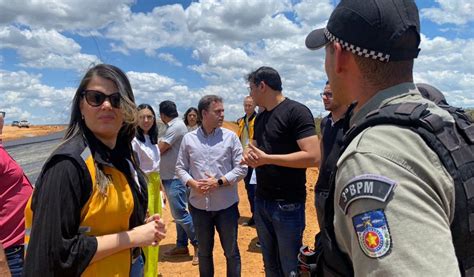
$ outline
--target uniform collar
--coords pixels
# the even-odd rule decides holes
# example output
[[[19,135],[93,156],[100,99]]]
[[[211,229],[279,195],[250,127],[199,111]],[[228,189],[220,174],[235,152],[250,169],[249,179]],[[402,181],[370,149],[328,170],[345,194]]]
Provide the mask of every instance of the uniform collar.
[[[362,106],[358,112],[354,113],[350,120],[350,125],[359,124],[365,119],[366,115],[372,111],[377,109],[382,106],[386,105],[395,100],[401,98],[411,95],[420,94],[416,87],[414,83],[406,82],[407,83],[402,83],[377,92],[371,99]]]

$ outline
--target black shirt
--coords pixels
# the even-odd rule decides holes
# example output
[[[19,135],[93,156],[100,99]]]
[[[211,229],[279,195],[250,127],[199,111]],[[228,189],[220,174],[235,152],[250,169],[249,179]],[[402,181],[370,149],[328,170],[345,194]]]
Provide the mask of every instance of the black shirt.
[[[342,118],[334,123],[333,123],[331,115],[329,115],[323,119],[321,123],[322,137],[321,144],[322,142],[322,159],[317,182],[315,188],[316,199],[315,202],[318,220],[321,230],[324,225],[324,210],[330,187],[330,178],[332,173],[336,168],[337,163],[342,145],[344,132],[345,120]]]
[[[257,142],[259,148],[268,154],[287,154],[301,151],[297,143],[298,140],[311,136],[316,135],[315,128],[314,119],[309,109],[300,103],[287,98],[270,111],[264,111],[258,114],[255,123],[255,129],[254,138]],[[256,168],[257,178],[257,188],[256,195],[260,198],[270,200],[283,200],[293,202],[305,202],[306,196],[306,169],[284,167],[275,165],[265,165]]]
[[[110,164],[125,175],[130,185],[134,199],[134,209],[129,220],[130,229],[144,223],[147,204],[146,183],[140,171],[138,175],[140,190],[133,179],[129,165],[126,159],[130,159],[130,150],[128,150],[127,143],[118,144],[114,150],[109,149],[92,135],[85,133],[83,137],[79,134],[59,146],[47,161],[36,183],[32,201],[33,221],[31,237],[26,254],[23,276],[80,276],[87,267],[97,250],[97,241],[95,237],[78,232],[81,220],[81,212],[84,205],[88,200],[93,190],[91,177],[84,162],[80,163],[78,154],[88,145],[96,161],[100,164]],[[105,218],[104,224],[108,224]]]

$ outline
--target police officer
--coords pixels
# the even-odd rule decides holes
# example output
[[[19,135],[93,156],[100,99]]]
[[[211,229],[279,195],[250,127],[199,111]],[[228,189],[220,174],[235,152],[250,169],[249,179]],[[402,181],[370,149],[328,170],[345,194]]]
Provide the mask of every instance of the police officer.
[[[333,234],[336,241],[336,249],[347,259],[337,260],[336,264],[324,269],[324,273],[345,266],[353,270],[342,274],[354,274],[358,276],[405,276],[459,276],[459,269],[450,228],[454,215],[454,187],[453,180],[441,163],[439,158],[418,134],[408,129],[393,125],[378,125],[364,130],[353,139],[339,158],[335,177]],[[332,13],[326,27],[312,31],[306,38],[306,46],[313,50],[325,47],[325,67],[335,100],[347,105],[356,99],[358,103],[350,120],[351,126],[360,124],[368,114],[385,105],[405,102],[428,103],[428,109],[446,122],[453,122],[453,118],[433,103],[423,99],[413,82],[412,74],[414,59],[418,56],[420,39],[420,27],[418,10],[413,0],[388,0],[358,1],[342,0]]]

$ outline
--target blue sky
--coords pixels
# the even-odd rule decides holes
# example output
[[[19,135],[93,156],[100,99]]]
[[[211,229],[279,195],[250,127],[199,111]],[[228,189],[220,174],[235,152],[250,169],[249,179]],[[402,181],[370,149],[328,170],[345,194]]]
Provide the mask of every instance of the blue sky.
[[[242,99],[248,93],[244,75],[263,65],[274,67],[282,75],[284,95],[308,105],[315,117],[325,113],[319,94],[326,80],[324,69],[324,51],[310,51],[303,46],[306,35],[314,28],[324,26],[337,1],[323,0],[248,0],[244,1],[230,0],[173,1],[133,0],[54,0],[18,1],[0,0],[0,109],[7,112],[6,123],[14,120],[27,119],[36,124],[67,123],[71,99],[82,76],[92,64],[104,62],[116,65],[125,71],[130,78],[138,103],[148,103],[155,107],[163,100],[176,101],[180,115],[190,106],[196,106],[202,95],[215,94],[224,97],[227,120],[234,120],[243,113]],[[439,0],[435,1],[416,1],[420,10],[422,38],[420,55],[415,64],[415,82],[430,83],[443,91],[451,105],[474,108],[474,1]]]

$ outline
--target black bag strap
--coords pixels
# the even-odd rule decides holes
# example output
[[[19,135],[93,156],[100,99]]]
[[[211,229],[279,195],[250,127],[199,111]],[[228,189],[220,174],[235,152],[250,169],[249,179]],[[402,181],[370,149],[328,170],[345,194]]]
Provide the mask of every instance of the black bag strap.
[[[456,252],[461,271],[464,277],[474,272],[474,126],[471,119],[466,115],[462,109],[450,106],[440,105],[440,107],[449,112],[453,117],[455,123],[446,122],[438,115],[431,113],[427,108],[429,104],[415,103],[401,103],[384,106],[369,113],[361,124],[352,126],[345,136],[342,153],[355,137],[367,128],[378,125],[395,125],[407,128],[417,133],[438,156],[446,169],[453,179],[455,187],[455,197],[456,201],[454,219],[451,225],[451,231]]]

